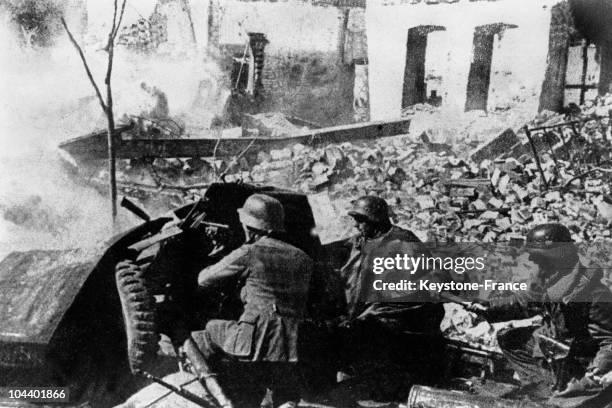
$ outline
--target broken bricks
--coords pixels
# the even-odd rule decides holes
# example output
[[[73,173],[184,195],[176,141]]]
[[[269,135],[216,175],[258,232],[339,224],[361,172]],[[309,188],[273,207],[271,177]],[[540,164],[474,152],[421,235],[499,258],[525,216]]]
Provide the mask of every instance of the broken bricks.
[[[512,129],[506,129],[506,130],[489,142],[472,153],[470,157],[472,161],[477,162],[493,157],[497,157],[507,152],[515,145],[521,141]]]
[[[612,204],[605,203],[598,197],[608,194],[611,174],[601,172],[583,175],[590,168],[580,167],[562,154],[550,155],[549,147],[545,142],[541,148],[542,167],[549,186],[548,190],[540,181],[540,172],[529,148],[524,156],[508,154],[519,139],[515,133],[508,130],[475,151],[469,158],[465,155],[454,155],[448,144],[434,143],[445,140],[437,137],[419,139],[420,133],[352,143],[331,144],[321,148],[298,144],[258,155],[256,164],[251,165],[251,180],[262,183],[271,183],[283,180],[281,187],[298,188],[306,193],[321,192],[328,195],[332,203],[348,202],[364,194],[375,194],[385,198],[390,204],[396,224],[415,230],[425,231],[427,236],[440,240],[451,239],[475,242],[485,240],[489,242],[508,241],[510,234],[524,234],[532,225],[550,220],[564,223],[585,231],[586,236],[604,236],[606,221],[612,219]],[[580,124],[577,132],[586,133],[594,130]],[[544,123],[551,123],[558,117],[551,113]],[[591,137],[594,143],[603,143],[599,137]],[[456,227],[449,220],[455,218],[459,220]],[[574,132],[568,128],[563,130],[564,135]],[[246,169],[244,165],[235,171]]]

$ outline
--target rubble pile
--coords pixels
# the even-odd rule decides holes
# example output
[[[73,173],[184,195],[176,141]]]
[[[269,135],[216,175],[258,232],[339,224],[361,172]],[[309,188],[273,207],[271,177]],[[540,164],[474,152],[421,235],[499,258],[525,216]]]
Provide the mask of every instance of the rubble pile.
[[[445,303],[445,317],[441,324],[441,329],[445,336],[450,339],[470,344],[470,346],[475,347],[487,352],[501,352],[497,340],[497,334],[502,330],[512,327],[524,327],[534,325],[541,321],[541,317],[538,316],[528,319],[496,323],[491,324],[482,319],[478,319],[474,314],[466,311],[462,306],[451,303]]]
[[[534,224],[557,221],[567,224],[573,231],[576,242],[588,241],[611,237],[607,226],[612,208],[606,201],[610,188],[606,169],[592,171],[581,178],[570,162],[559,159],[555,160],[548,154],[541,155],[541,165],[548,187],[542,182],[538,166],[533,157],[509,158],[497,160],[485,159],[478,163],[455,156],[445,144],[416,142],[402,136],[382,139],[370,144],[347,143],[315,149],[300,145],[258,156],[260,163],[252,167],[250,178],[256,182],[271,182],[284,175],[286,186],[296,186],[304,192],[309,193],[325,190],[333,200],[350,206],[350,201],[363,194],[377,194],[386,198],[393,210],[396,222],[427,235],[428,240],[450,240],[464,242],[505,242],[520,236]]]
[[[323,214],[326,220],[319,232],[331,237],[327,242],[347,236],[352,220],[345,215],[357,197],[367,194],[379,195],[389,202],[395,224],[411,230],[425,242],[510,243],[521,239],[533,225],[549,222],[561,222],[569,227],[576,242],[590,243],[580,247],[581,255],[587,264],[594,261],[603,266],[606,281],[612,288],[612,253],[608,246],[611,238],[612,208],[611,192],[612,170],[612,139],[607,111],[612,105],[612,97],[608,96],[561,114],[544,112],[527,124],[528,130],[501,129],[494,138],[470,137],[467,128],[456,138],[447,138],[423,128],[410,128],[414,133],[364,142],[348,142],[317,148],[299,144],[279,150],[263,151],[237,158],[210,161],[200,160],[158,159],[143,166],[124,167],[124,181],[139,170],[158,191],[166,191],[174,184],[173,206],[198,198],[207,183],[217,180],[218,174],[225,174],[225,180],[269,184],[298,190],[310,196],[313,212]],[[499,326],[480,321],[459,306],[448,311],[442,328],[449,338],[464,341],[489,351],[497,351],[496,332],[507,325],[531,324],[529,322],[511,322]],[[516,280],[525,280],[535,268],[526,257],[509,251],[498,255],[497,263],[488,263],[498,278],[504,273]],[[326,208],[318,210],[313,203]]]
[[[530,128],[552,127],[531,134],[537,154],[537,161],[525,132],[504,131],[496,138],[469,152],[465,145],[457,149],[449,144],[433,142],[426,132],[418,138],[405,135],[364,143],[344,143],[315,149],[301,145],[258,155],[258,164],[252,166],[248,181],[280,184],[309,194],[322,193],[329,196],[337,217],[344,216],[355,198],[365,194],[376,194],[385,198],[393,211],[394,222],[415,232],[422,240],[430,242],[460,242],[507,243],[522,239],[527,231],[535,225],[548,222],[561,222],[569,227],[576,242],[589,244],[579,246],[586,264],[595,261],[605,267],[606,280],[612,285],[612,260],[607,243],[611,240],[612,204],[610,194],[612,171],[610,164],[611,138],[607,118],[593,117],[596,108],[586,108],[569,116],[544,112],[529,124]],[[525,279],[525,274],[516,271],[533,270],[526,257],[507,253],[499,256],[499,268],[506,269],[509,276]],[[351,225],[351,220],[346,218],[343,223]]]
[[[266,137],[287,137],[297,133],[303,129],[290,122],[285,115],[273,112],[266,113],[251,115],[244,115],[243,120],[244,136],[257,137],[257,136]]]
[[[438,108],[428,104],[418,104],[410,106],[402,110],[402,117],[411,117],[411,133],[416,136],[426,132],[432,141],[439,143],[448,143],[455,147],[463,146],[466,152],[480,143],[489,141],[493,135],[497,135],[508,128],[517,129],[533,119],[533,107],[523,103],[516,103],[512,108],[503,110],[495,109],[486,113],[482,111],[471,111],[467,112],[447,109],[443,107]],[[464,150],[457,153],[464,153]]]
[[[607,120],[586,120],[612,98],[607,97],[569,118],[571,125],[548,129],[532,135],[539,160],[535,160],[531,146],[523,131],[516,135],[510,128],[475,150],[468,144],[453,145],[435,142],[427,133],[382,138],[375,141],[335,144],[316,149],[299,143],[284,149],[258,153],[232,160],[216,160],[213,166],[202,160],[157,159],[142,171],[149,183],[163,190],[164,186],[177,185],[182,196],[188,199],[198,195],[198,188],[189,189],[190,184],[212,182],[215,174],[226,173],[225,180],[273,184],[299,190],[309,194],[324,192],[329,195],[340,216],[346,212],[355,198],[365,194],[376,194],[385,197],[393,211],[394,220],[398,225],[408,227],[425,241],[485,242],[507,242],[522,237],[526,231],[535,224],[558,221],[569,226],[577,242],[594,241],[611,238],[609,224],[612,220],[612,205],[609,201],[612,167],[608,162],[612,149]],[[545,113],[530,123],[530,127],[552,126],[569,122],[564,115]],[[129,180],[140,166],[127,166],[120,180]]]
[[[485,321],[477,322],[474,314],[467,312],[462,306],[455,304],[449,303],[445,305],[445,317],[441,325],[441,329],[445,336],[451,339],[462,341],[473,344],[477,344],[488,351],[495,351],[497,347],[496,339],[495,335],[496,331],[492,325]]]

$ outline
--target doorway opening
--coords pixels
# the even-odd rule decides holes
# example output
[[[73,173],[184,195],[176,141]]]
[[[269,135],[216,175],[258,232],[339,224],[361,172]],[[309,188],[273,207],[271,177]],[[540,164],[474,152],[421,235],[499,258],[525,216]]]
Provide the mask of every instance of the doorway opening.
[[[446,31],[446,28],[442,26],[426,25],[421,25],[408,30],[406,55],[406,59],[402,98],[402,108],[419,103],[424,103],[427,99],[427,89],[425,77],[425,67],[427,43],[427,39],[429,34],[436,31]]]
[[[495,35],[501,35],[506,29],[515,28],[519,26],[502,23],[496,23],[477,27],[474,33],[473,42],[472,61],[469,72],[466,99],[465,111],[480,110],[487,111],[487,107],[491,74],[491,68],[493,53]]]

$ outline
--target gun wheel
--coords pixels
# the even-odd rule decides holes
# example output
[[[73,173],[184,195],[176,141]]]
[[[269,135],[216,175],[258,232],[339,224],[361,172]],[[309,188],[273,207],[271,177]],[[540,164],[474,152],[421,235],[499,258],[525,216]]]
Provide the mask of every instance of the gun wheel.
[[[132,372],[149,371],[155,362],[159,346],[160,336],[157,329],[155,307],[155,301],[147,286],[140,267],[129,261],[124,261],[117,264],[115,276],[118,291],[121,303],[127,338],[128,361]]]

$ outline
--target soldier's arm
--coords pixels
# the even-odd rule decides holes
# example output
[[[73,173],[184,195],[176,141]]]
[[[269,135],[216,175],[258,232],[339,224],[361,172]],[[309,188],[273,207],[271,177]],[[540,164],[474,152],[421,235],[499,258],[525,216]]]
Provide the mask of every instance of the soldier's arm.
[[[592,304],[589,311],[589,319],[588,330],[593,339],[597,342],[599,347],[595,357],[590,367],[595,372],[603,374],[612,371],[612,294],[605,294],[605,296],[598,296],[596,300]]]
[[[203,288],[207,288],[228,279],[238,277],[244,273],[248,267],[249,252],[248,247],[242,246],[235,250],[222,259],[221,261],[202,270],[199,274],[198,281],[199,286]]]
[[[485,309],[477,313],[482,315],[490,322],[498,322],[519,319],[523,319],[530,318],[542,313],[542,290],[533,287],[524,292],[513,292],[507,293],[502,296],[490,299]]]

